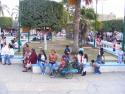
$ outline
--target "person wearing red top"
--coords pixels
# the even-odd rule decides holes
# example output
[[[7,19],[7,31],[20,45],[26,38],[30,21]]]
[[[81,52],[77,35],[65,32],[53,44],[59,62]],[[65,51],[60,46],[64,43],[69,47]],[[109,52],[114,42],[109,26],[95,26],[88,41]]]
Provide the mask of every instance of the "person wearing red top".
[[[59,71],[62,71],[67,65],[68,60],[66,59],[68,59],[68,55],[64,54],[66,55],[63,55],[61,59],[61,63],[59,67]]]
[[[32,48],[30,58],[30,62],[28,63],[35,64],[37,63],[37,55],[34,48],[33,50]]]
[[[54,71],[54,69],[55,71],[57,66],[56,62],[58,57],[55,50],[51,50],[51,53],[49,55],[49,62],[50,74],[52,76]]]

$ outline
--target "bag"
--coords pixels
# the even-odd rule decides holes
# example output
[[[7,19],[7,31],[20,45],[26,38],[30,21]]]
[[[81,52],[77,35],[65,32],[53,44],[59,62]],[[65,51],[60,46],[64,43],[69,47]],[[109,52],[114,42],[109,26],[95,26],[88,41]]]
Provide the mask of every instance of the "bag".
[[[32,64],[31,63],[27,63],[26,66],[26,68],[31,68],[32,66]]]

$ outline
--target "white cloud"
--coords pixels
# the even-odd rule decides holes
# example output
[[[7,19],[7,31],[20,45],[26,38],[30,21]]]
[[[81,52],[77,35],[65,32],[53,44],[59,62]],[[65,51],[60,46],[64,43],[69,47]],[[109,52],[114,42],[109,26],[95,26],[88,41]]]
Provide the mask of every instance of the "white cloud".
[[[103,14],[108,14],[112,12],[113,13],[118,17],[123,17],[124,15],[124,4],[125,0],[104,0],[99,0],[98,5],[98,13],[102,13],[102,1],[103,1]],[[19,0],[1,0],[1,2],[7,5],[11,8],[12,8],[19,4]],[[93,0],[94,2],[93,3],[93,7],[95,7],[95,0]],[[62,1],[60,0],[53,0],[56,1]]]
[[[124,6],[125,0],[102,0],[98,1],[98,13],[103,14],[101,13],[105,14],[109,14],[112,13],[116,15],[118,17],[123,17],[124,15]],[[95,2],[93,2],[93,5],[95,9]]]

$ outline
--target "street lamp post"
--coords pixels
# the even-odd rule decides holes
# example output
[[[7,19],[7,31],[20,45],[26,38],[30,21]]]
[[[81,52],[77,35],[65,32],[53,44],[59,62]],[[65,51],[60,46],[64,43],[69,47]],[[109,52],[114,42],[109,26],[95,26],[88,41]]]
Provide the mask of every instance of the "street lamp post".
[[[96,1],[96,8],[95,21],[95,32],[97,28],[96,29],[97,17],[97,0]],[[94,47],[96,47],[96,41],[95,43],[96,40],[95,39],[96,35],[94,38]]]
[[[21,11],[20,10],[20,0],[19,1],[19,16],[18,21],[19,25],[18,30],[18,52],[20,52],[20,43],[21,45],[20,36],[20,19],[21,21],[20,15]]]
[[[124,14],[123,27],[123,37],[122,46],[122,50],[125,51],[125,3],[124,5]]]
[[[28,44],[30,41],[30,29],[28,32]]]

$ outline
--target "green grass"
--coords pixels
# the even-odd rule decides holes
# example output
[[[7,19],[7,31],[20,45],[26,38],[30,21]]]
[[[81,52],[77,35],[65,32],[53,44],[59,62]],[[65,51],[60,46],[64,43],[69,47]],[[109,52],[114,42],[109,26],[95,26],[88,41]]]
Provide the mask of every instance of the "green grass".
[[[57,40],[53,41],[48,41],[48,48],[46,52],[47,56],[53,48],[54,49],[55,49],[58,55],[59,56],[58,61],[60,61],[60,59],[64,52],[64,49],[66,45],[70,45],[71,46],[73,42],[70,40]],[[85,52],[88,56],[89,57],[89,61],[92,61],[90,60],[95,59],[98,53],[98,49],[95,49],[91,47],[84,47]],[[44,44],[42,41],[41,43],[37,41],[35,42],[33,42],[29,43],[30,49],[32,48],[36,48],[35,49],[37,53],[37,55],[40,51],[41,47],[44,48]],[[114,56],[110,54],[105,52],[105,57],[110,57],[108,56],[112,57],[113,61],[115,58]],[[22,54],[22,50],[21,48],[21,52],[20,52],[15,53],[21,55]]]

